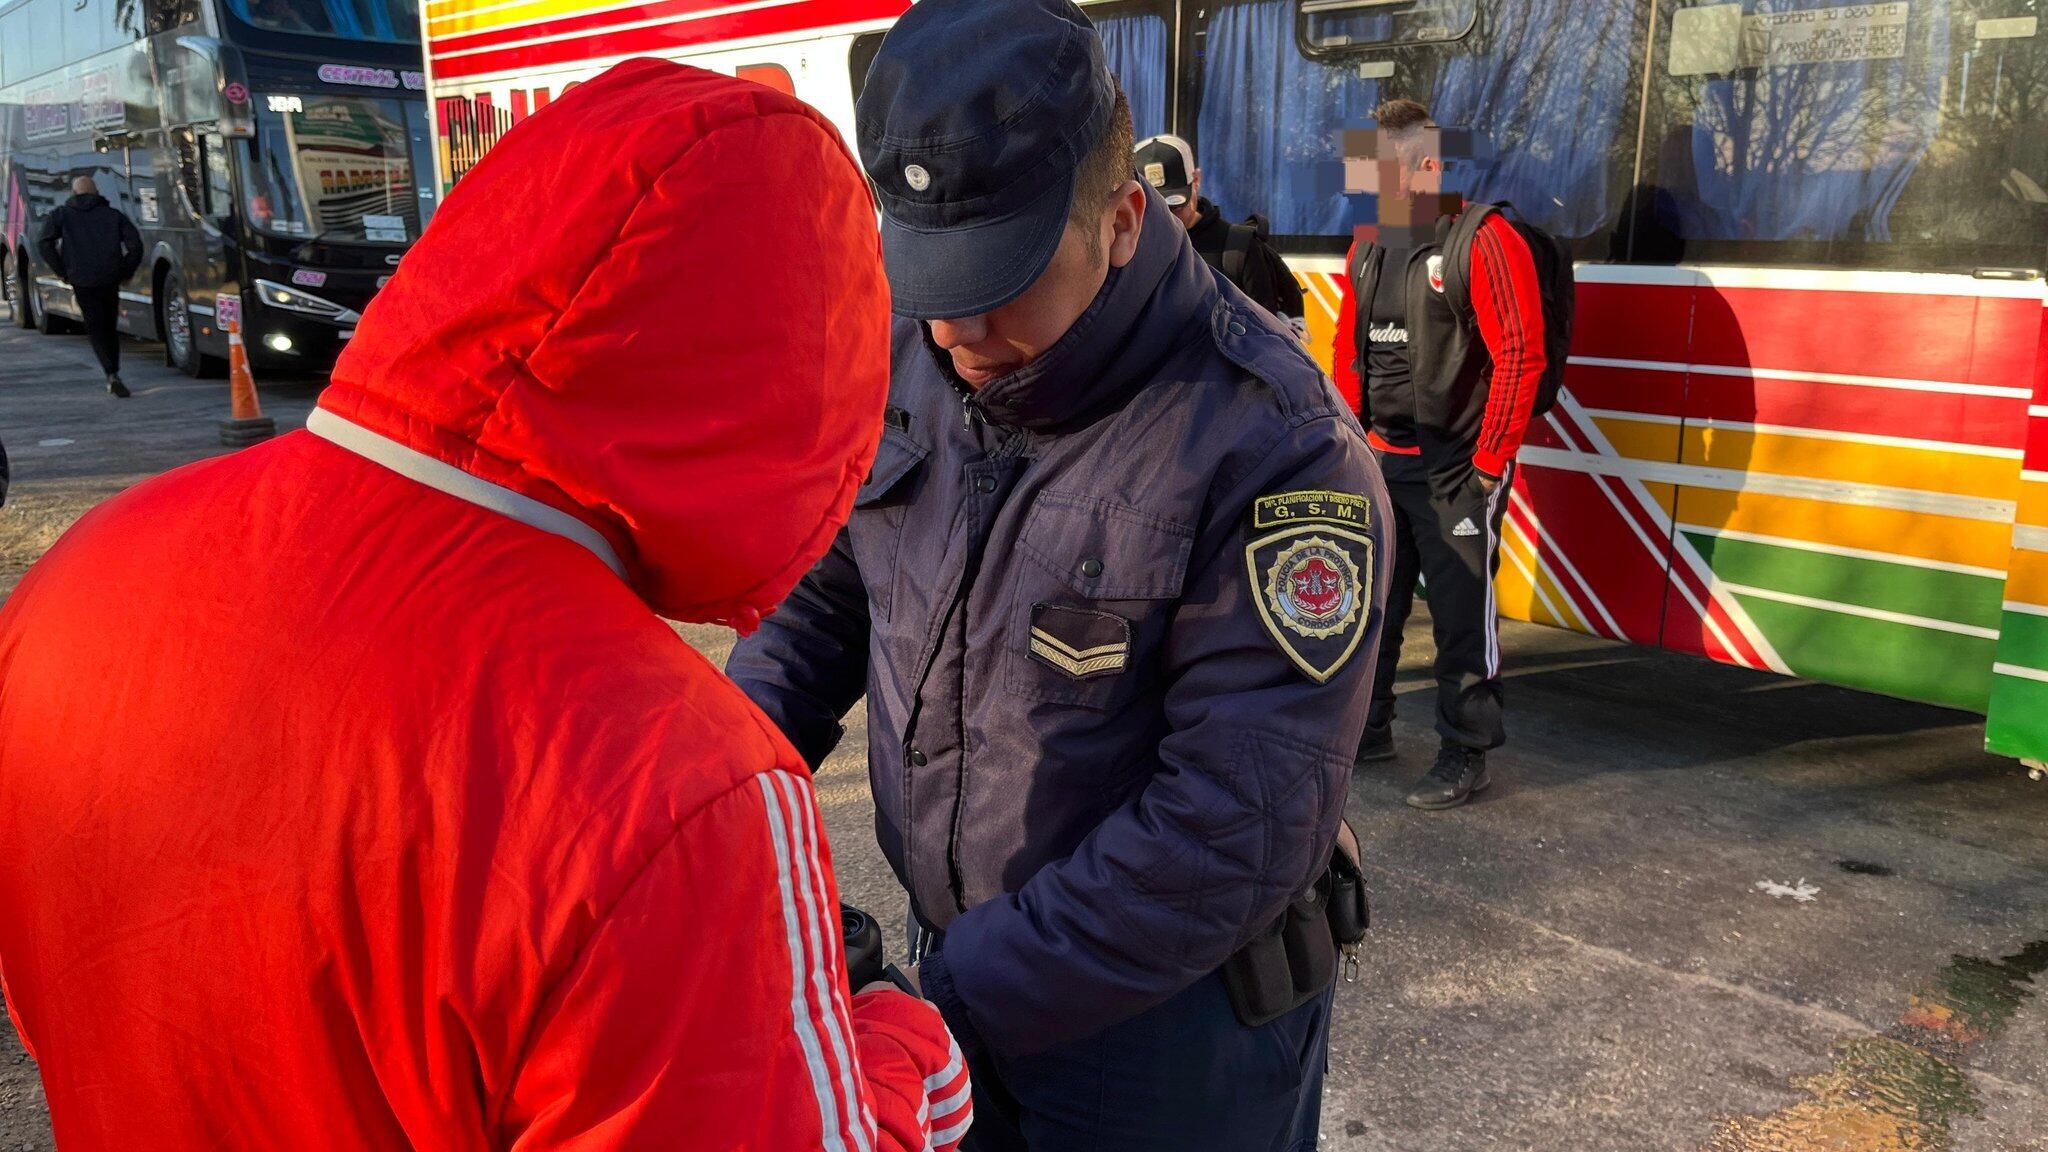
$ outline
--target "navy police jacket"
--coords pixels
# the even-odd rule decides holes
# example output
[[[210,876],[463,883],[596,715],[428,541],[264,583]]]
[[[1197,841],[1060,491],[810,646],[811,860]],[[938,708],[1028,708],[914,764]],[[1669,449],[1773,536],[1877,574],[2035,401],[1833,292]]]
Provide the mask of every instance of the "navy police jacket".
[[[1265,929],[1326,867],[1365,719],[1389,565],[1386,493],[1361,428],[1291,334],[1213,274],[1154,195],[1135,255],[1059,342],[1031,365],[969,393],[919,322],[897,322],[888,420],[872,472],[835,547],[731,658],[727,671],[815,766],[838,742],[841,716],[867,695],[870,771],[882,847],[923,920],[946,934],[921,971],[924,989],[965,1042],[1014,1056],[1083,1037],[1171,998]]]

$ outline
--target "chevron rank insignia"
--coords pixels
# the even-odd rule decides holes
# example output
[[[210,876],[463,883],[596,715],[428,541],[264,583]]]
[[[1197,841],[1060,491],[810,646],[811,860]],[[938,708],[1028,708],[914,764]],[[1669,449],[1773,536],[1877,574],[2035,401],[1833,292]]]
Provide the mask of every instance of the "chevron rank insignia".
[[[1331,680],[1355,655],[1365,634],[1372,603],[1374,575],[1374,543],[1361,524],[1355,529],[1335,521],[1304,518],[1266,531],[1251,530],[1245,545],[1247,571],[1263,626],[1282,651],[1304,674],[1319,684]],[[1354,509],[1363,517],[1366,507]]]
[[[1033,658],[1075,679],[1089,679],[1121,673],[1130,662],[1131,630],[1128,621],[1111,613],[1039,602],[1032,609],[1029,651]]]

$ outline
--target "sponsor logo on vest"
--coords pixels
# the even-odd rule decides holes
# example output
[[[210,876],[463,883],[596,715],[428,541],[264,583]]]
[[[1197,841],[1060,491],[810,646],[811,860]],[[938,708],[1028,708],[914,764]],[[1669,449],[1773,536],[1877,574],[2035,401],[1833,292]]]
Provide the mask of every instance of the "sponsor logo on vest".
[[[1380,343],[1406,343],[1409,338],[1408,330],[1403,326],[1389,324],[1370,328],[1369,337],[1372,341]]]
[[[1477,537],[1481,532],[1470,517],[1465,517],[1453,529],[1451,534],[1455,537]]]
[[[1431,255],[1426,260],[1428,278],[1430,286],[1435,292],[1442,294],[1445,290],[1445,286],[1443,274],[1443,257],[1439,255]]]

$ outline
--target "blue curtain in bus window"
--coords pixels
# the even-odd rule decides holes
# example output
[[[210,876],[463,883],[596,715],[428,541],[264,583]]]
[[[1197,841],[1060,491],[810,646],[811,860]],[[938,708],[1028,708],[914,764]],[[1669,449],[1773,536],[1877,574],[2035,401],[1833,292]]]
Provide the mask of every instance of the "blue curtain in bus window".
[[[1167,85],[1168,33],[1166,20],[1152,13],[1104,16],[1095,20],[1108,63],[1123,88],[1130,103],[1136,137],[1142,139],[1167,131]]]
[[[1257,0],[1220,7],[1208,27],[1198,145],[1206,182],[1232,213],[1266,213],[1276,233],[1342,236],[1374,214],[1370,197],[1358,200],[1363,219],[1353,220],[1345,198],[1317,176],[1317,167],[1339,159],[1341,129],[1367,121],[1382,95],[1420,98],[1446,128],[1470,129],[1483,144],[1477,156],[1449,160],[1445,187],[1479,201],[1512,202],[1527,218],[1565,237],[1591,236],[1614,214],[1616,190],[1625,186],[1635,132],[1633,110],[1644,8],[1634,0],[1499,0],[1482,6],[1475,31],[1458,42],[1407,49],[1397,57],[1399,71],[1383,82],[1357,76],[1360,60],[1385,61],[1387,54],[1339,55],[1323,63],[1304,58],[1294,43],[1294,5],[1288,0]],[[1318,35],[1348,34],[1359,44],[1385,38],[1390,16],[1365,12],[1319,22]]]
[[[1294,44],[1294,0],[1251,0],[1218,7],[1208,26],[1202,70],[1203,98],[1197,121],[1199,165],[1204,172],[1204,192],[1235,219],[1254,213],[1266,216],[1275,234],[1350,235],[1352,220],[1348,203],[1329,168],[1341,160],[1341,131],[1346,124],[1365,121],[1379,100],[1379,81],[1361,79],[1348,63],[1327,65],[1306,59]]]
[[[1890,213],[1940,130],[1940,101],[1950,62],[1951,0],[1923,0],[1849,8],[1834,0],[1782,0],[1763,6],[1751,0],[1744,13],[1761,8],[1778,12],[1832,9],[1825,42],[1797,30],[1781,34],[1749,68],[1699,84],[1689,134],[1681,127],[1664,138],[1655,164],[1669,190],[1664,222],[1682,236],[1720,240],[1892,240]],[[1674,172],[1685,169],[1698,188],[1669,187]],[[1887,9],[1904,10],[1905,27],[1887,26]]]
[[[1517,0],[1483,6],[1480,26],[1466,43],[1447,53],[1428,100],[1435,120],[1446,127],[1470,128],[1478,139],[1480,156],[1447,159],[1445,186],[1474,202],[1512,203],[1525,218],[1562,237],[1590,236],[1610,218],[1636,132],[1634,109],[1643,6],[1633,0]]]

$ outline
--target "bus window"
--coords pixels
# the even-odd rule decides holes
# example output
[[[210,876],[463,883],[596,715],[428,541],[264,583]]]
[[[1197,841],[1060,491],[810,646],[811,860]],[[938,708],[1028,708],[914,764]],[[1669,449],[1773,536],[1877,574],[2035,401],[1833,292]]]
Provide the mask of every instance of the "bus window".
[[[1478,0],[1303,0],[1299,9],[1301,44],[1314,55],[1336,49],[1442,42],[1458,39],[1470,32],[1478,21]]]
[[[2048,8],[2041,0],[1904,0],[1847,6],[1822,0],[1704,4],[1666,0],[1652,71],[1641,188],[1650,205],[1636,228],[1635,258],[1967,270],[1983,267],[2041,268],[2048,253],[2048,46],[2040,26]]]
[[[1309,56],[1297,38],[1297,20],[1307,0],[1227,0],[1217,4],[1204,30],[1196,145],[1206,185],[1228,215],[1265,214],[1284,250],[1342,252],[1355,224],[1371,223],[1376,212],[1370,197],[1346,197],[1338,173],[1343,129],[1365,123],[1380,100],[1395,97],[1417,98],[1447,128],[1468,130],[1479,145],[1468,158],[1449,158],[1445,186],[1473,200],[1512,203],[1526,218],[1574,242],[1581,255],[1603,256],[1632,175],[1642,46],[1648,13],[1634,0],[1487,0],[1461,40],[1395,48],[1325,48]]]
[[[166,31],[197,21],[199,17],[199,0],[146,0],[147,31],[152,34]]]
[[[204,161],[203,188],[204,193],[203,210],[207,216],[216,220],[223,220],[233,214],[233,185],[227,144],[220,136],[209,134],[200,138],[200,145]]]
[[[1170,6],[1158,0],[1090,6],[1086,11],[1102,38],[1106,59],[1130,101],[1135,135],[1140,139],[1170,131],[1170,58],[1171,26],[1166,14]],[[849,53],[849,74],[856,104],[864,87],[867,73],[884,39],[884,32],[872,32],[856,37]]]
[[[414,182],[415,166],[424,150],[413,129],[405,104],[395,98],[307,94],[299,111],[260,111],[245,191],[251,224],[274,235],[329,241],[397,243],[418,237],[430,198],[421,196]]]
[[[29,10],[27,5],[19,5],[0,13],[0,86],[15,84],[27,79],[30,74]]]
[[[228,0],[228,7],[238,19],[261,30],[342,37],[350,39],[389,42],[417,42],[419,31],[418,0]]]
[[[1088,10],[1100,36],[1108,64],[1129,100],[1136,138],[1142,139],[1168,131],[1171,119],[1169,109],[1170,25],[1160,7],[1149,4],[1120,4]]]

